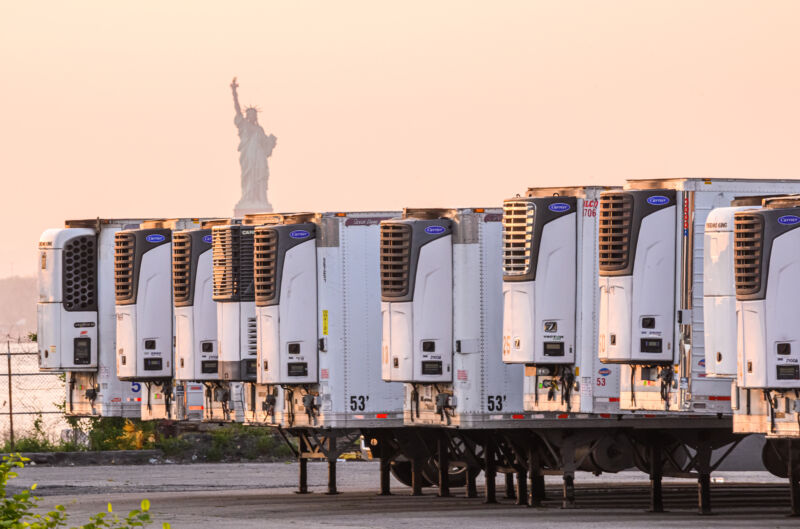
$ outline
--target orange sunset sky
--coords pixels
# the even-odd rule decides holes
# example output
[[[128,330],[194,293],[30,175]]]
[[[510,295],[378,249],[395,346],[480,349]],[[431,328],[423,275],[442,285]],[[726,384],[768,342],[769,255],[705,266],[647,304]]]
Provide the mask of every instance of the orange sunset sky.
[[[400,209],[404,206],[498,206],[502,199],[535,185],[619,184],[629,177],[744,177],[789,178],[799,177],[800,77],[800,2],[762,1],[310,1],[205,2],[201,1],[1,1],[0,6],[0,217],[5,237],[0,249],[0,276],[35,274],[36,242],[42,230],[80,217],[229,216],[239,196],[237,140],[229,82],[238,75],[242,104],[258,104],[262,126],[279,138],[271,164],[270,199],[278,210]]]

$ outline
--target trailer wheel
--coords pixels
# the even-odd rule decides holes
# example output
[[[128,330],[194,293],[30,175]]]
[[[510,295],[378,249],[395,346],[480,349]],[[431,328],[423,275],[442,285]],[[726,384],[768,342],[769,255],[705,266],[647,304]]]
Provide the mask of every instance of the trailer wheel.
[[[395,478],[404,485],[411,487],[412,485],[412,466],[411,461],[404,460],[404,461],[391,461],[390,471]],[[434,484],[427,478],[427,473],[424,469],[428,466],[423,464],[423,470],[422,474],[423,480],[422,487],[428,487]]]
[[[789,450],[795,450],[794,456],[792,459],[796,461],[800,460],[800,455],[795,443],[791,443],[791,449],[789,443],[783,439],[767,439],[762,449],[762,461],[765,467],[769,472],[777,477],[784,478],[788,478]]]
[[[466,487],[468,474],[476,477],[482,470],[478,467],[468,467],[465,463],[451,462],[449,466],[448,477],[449,487]],[[431,457],[423,467],[423,476],[435,486],[439,486],[438,463],[435,458]]]

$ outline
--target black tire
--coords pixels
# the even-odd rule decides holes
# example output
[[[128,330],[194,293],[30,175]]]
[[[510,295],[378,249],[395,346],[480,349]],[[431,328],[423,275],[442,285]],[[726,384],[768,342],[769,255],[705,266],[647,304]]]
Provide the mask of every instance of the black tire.
[[[390,467],[391,474],[401,483],[409,487],[412,487],[412,466],[411,461],[392,461]],[[434,484],[427,479],[425,471],[423,470],[422,475],[423,479],[422,484],[423,487],[428,487]]]
[[[467,483],[467,477],[471,474],[474,478],[480,473],[481,469],[476,467],[469,467],[463,464],[455,464],[451,463],[448,475],[449,487],[464,487]],[[423,467],[422,473],[424,477],[434,485],[438,487],[439,483],[439,479],[438,464],[435,458],[431,457]]]
[[[791,448],[785,440],[772,439],[768,439],[762,449],[762,461],[765,467],[769,472],[777,477],[784,478],[788,478],[788,468],[789,454],[788,450],[794,450],[793,460],[797,461],[800,455],[799,451],[793,445]],[[800,470],[800,466],[795,466],[795,471]]]

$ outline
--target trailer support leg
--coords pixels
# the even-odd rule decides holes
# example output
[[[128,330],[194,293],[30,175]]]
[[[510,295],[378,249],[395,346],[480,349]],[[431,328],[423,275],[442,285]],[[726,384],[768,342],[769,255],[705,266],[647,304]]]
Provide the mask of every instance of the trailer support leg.
[[[328,444],[328,489],[326,494],[330,495],[334,495],[338,494],[336,469],[337,463],[336,438],[334,435],[327,438]]]
[[[438,438],[438,458],[439,466],[438,470],[439,484],[439,497],[450,497],[449,480],[449,469],[448,444],[446,436],[443,435]]]
[[[496,475],[496,468],[494,458],[494,441],[491,436],[487,436],[486,443],[484,448],[485,468],[485,478],[486,482],[484,503],[490,504],[497,503],[496,494],[496,485],[495,481]]]
[[[563,488],[562,509],[570,509],[575,508],[575,497],[574,474],[573,472],[565,472],[563,475]]]
[[[308,494],[307,475],[307,464],[308,460],[306,458],[300,457],[298,461],[299,463],[299,476],[298,489],[296,492],[299,494]]]
[[[478,496],[477,492],[476,477],[476,473],[472,472],[470,467],[467,474],[466,498],[475,498]]]
[[[711,506],[710,473],[701,473],[698,477],[698,514],[705,515],[711,514]]]
[[[797,461],[797,456],[794,452],[796,447],[794,442],[791,440],[787,440],[788,454],[788,476],[790,485],[791,513],[792,517],[800,516],[800,461]]]
[[[505,478],[505,499],[515,499],[516,497],[514,485],[514,472],[508,472],[504,474]]]
[[[663,474],[662,459],[662,452],[660,444],[653,442],[648,447],[650,463],[650,511],[659,513],[664,511],[663,504],[662,481]]]
[[[517,490],[516,505],[527,505],[528,501],[527,478],[527,472],[525,468],[521,467],[517,472]]]
[[[391,461],[389,457],[384,456],[380,460],[380,495],[386,496],[391,495],[390,486],[390,471]]]
[[[423,460],[416,458],[412,460],[412,496],[422,496],[422,466]]]
[[[545,498],[545,490],[544,477],[541,471],[541,467],[538,453],[535,448],[529,448],[529,457],[528,457],[530,481],[530,494],[529,507],[542,507],[542,502]]]

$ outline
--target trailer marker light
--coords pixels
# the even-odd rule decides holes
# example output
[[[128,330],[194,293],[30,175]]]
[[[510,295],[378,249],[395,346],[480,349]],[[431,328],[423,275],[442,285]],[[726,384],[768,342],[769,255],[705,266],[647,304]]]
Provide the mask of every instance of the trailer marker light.
[[[524,419],[524,415],[522,414],[514,414],[513,416],[512,414],[512,419]]]
[[[384,413],[379,413],[381,414],[376,414],[376,418],[379,419],[384,419],[388,418],[388,414]]]

